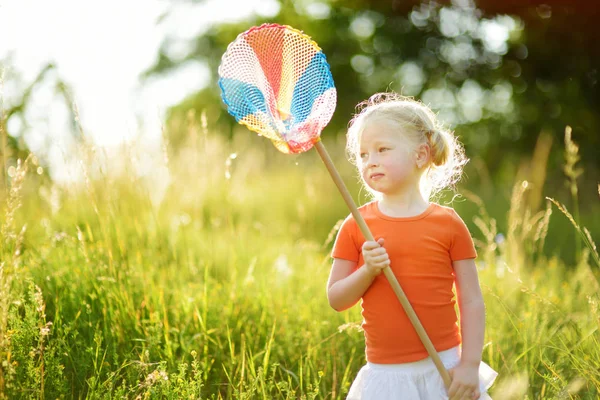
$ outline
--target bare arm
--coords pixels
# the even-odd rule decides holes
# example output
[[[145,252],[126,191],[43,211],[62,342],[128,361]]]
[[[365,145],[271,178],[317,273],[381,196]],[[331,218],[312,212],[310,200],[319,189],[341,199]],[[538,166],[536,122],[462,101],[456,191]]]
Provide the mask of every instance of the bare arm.
[[[336,311],[342,311],[353,306],[359,300],[375,278],[375,275],[369,274],[367,270],[363,267],[354,271],[357,262],[341,259],[334,259],[329,278],[327,288],[327,292],[329,303]]]
[[[381,245],[383,245],[383,238],[376,242],[372,242],[368,241],[363,244],[363,257],[365,260],[365,264],[356,270],[357,263],[353,261],[336,258],[334,259],[327,286],[327,294],[330,305],[337,311],[342,311],[355,305],[371,284],[377,275],[381,273],[381,269],[389,265],[389,258],[386,251]]]
[[[476,266],[473,259],[466,259],[453,262],[456,280],[456,284],[460,316],[462,343],[462,352],[460,364],[451,370],[452,383],[448,392],[450,400],[467,398],[476,399],[480,397],[479,386],[479,377],[478,373],[482,355],[485,326],[485,308],[477,274]]]
[[[473,259],[453,261],[456,279],[457,294],[460,313],[462,344],[462,353],[461,362],[475,365],[479,365],[483,348],[485,325],[485,308],[477,274],[476,264]]]

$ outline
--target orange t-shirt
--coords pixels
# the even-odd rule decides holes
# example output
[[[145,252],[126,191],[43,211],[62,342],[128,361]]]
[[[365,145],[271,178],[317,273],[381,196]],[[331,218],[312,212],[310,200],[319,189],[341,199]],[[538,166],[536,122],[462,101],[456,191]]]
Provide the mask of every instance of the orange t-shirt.
[[[390,217],[381,213],[375,201],[358,208],[375,239],[384,238],[384,246],[390,258],[391,268],[437,351],[444,351],[461,343],[455,308],[453,289],[455,277],[451,261],[475,258],[476,253],[471,236],[464,222],[453,209],[433,203],[421,214],[413,217]],[[366,357],[369,362],[383,364],[411,362],[426,358],[428,354],[386,278],[384,274],[379,274],[362,297],[363,328],[366,342]],[[363,265],[362,248],[365,239],[351,214],[340,227],[333,249],[332,257],[357,262],[357,269]]]

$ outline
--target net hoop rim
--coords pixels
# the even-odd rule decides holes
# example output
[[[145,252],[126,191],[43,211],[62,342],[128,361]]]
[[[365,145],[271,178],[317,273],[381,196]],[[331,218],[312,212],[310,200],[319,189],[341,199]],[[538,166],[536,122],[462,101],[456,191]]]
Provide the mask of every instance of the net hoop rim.
[[[326,66],[329,77],[333,84],[333,77],[331,73],[331,68],[327,59],[321,47],[308,35],[302,31],[291,26],[274,23],[264,23],[260,25],[252,27],[237,35],[233,41],[229,43],[225,51],[221,57],[221,62],[217,71],[219,78],[222,78],[222,68],[226,57],[230,54],[230,50],[236,46],[251,33],[266,29],[276,29],[288,31],[296,35],[299,39],[312,46],[316,52],[323,56],[323,62]],[[308,150],[295,151],[287,140],[282,138],[281,141],[287,148],[287,152],[276,146],[280,151],[289,154],[295,154],[304,152]],[[221,90],[221,98],[229,112],[230,104],[224,96],[225,89],[222,85],[221,79],[219,79],[218,85]],[[321,134],[324,127],[319,132],[316,137],[311,138],[305,143],[310,143],[312,148],[317,142],[321,141]],[[238,121],[241,125],[245,126],[250,130],[255,132],[262,136],[262,132],[253,128],[244,122]],[[331,88],[337,93],[334,83]],[[276,140],[268,138],[274,145]]]
[[[283,30],[290,31],[302,38],[302,39],[313,46],[317,52],[322,52],[322,50],[319,46],[311,37],[300,30],[292,27],[288,25],[283,25],[275,23],[264,23],[258,26],[254,26],[243,32],[237,35],[237,36],[232,42],[228,44],[226,50],[221,57],[221,62],[219,66],[218,71],[219,76],[221,76],[221,69],[224,60],[226,56],[230,53],[230,49],[237,45],[239,42],[251,33],[265,29],[279,29]]]

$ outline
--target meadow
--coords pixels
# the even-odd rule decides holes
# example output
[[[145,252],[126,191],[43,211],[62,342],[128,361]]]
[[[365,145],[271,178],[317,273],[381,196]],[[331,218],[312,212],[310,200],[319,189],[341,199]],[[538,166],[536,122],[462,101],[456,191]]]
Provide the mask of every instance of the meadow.
[[[53,184],[33,155],[6,171],[11,183],[2,193],[0,269],[0,399],[343,399],[365,356],[359,306],[338,314],[327,303],[325,287],[330,265],[329,253],[338,223],[349,213],[319,158],[313,151],[299,156],[283,156],[264,140],[247,131],[228,141],[199,124],[186,128],[187,143],[174,152],[167,143],[155,159],[130,144],[110,156],[90,145],[83,146],[74,172],[83,178],[67,185]],[[483,359],[500,374],[490,393],[494,399],[598,399],[600,395],[600,327],[599,294],[600,260],[591,235],[559,202],[546,201],[540,212],[529,211],[524,200],[531,187],[525,182],[516,180],[508,212],[500,216],[490,211],[475,191],[457,190],[474,213],[463,215],[477,241],[481,283],[487,309],[487,329]],[[542,251],[550,234],[579,236],[583,246],[574,266]],[[364,201],[353,171],[343,157],[343,141],[333,140],[326,143],[357,201]],[[563,232],[551,232],[554,219],[564,221]]]

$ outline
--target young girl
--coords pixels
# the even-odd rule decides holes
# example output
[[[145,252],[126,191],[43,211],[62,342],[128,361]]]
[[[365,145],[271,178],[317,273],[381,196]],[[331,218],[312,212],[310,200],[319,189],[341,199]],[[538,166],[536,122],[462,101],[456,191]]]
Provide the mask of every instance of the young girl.
[[[363,108],[352,120],[349,128],[347,149],[351,159],[357,166],[365,186],[375,196],[375,201],[362,206],[359,210],[377,241],[366,241],[351,214],[343,223],[336,239],[332,254],[334,259],[328,283],[328,300],[335,310],[342,311],[354,305],[361,298],[367,363],[359,372],[346,399],[385,400],[490,399],[486,392],[498,374],[481,361],[485,322],[485,311],[474,260],[476,255],[472,239],[463,221],[453,209],[429,202],[431,196],[458,180],[466,160],[461,146],[452,133],[441,128],[431,110],[419,102],[392,94],[378,94],[361,104]],[[451,386],[447,392],[441,377],[382,271],[387,266],[392,269],[452,378]],[[460,314],[460,330],[458,325],[453,292],[455,284]]]

